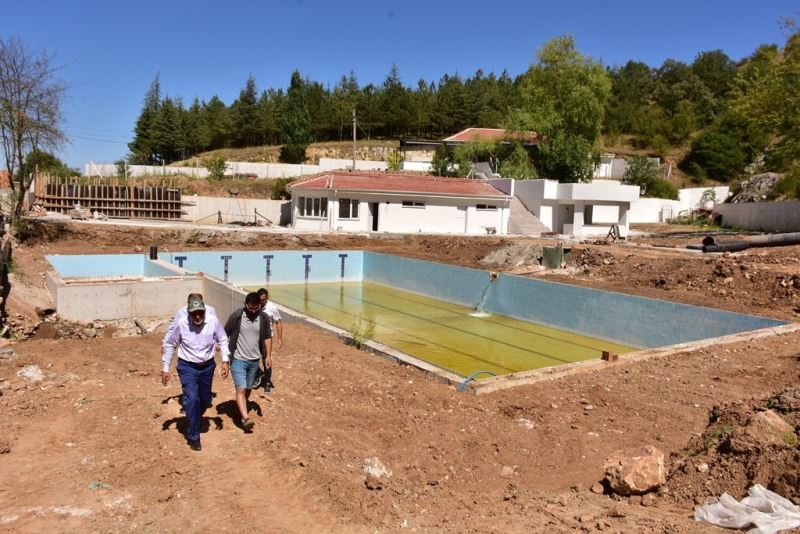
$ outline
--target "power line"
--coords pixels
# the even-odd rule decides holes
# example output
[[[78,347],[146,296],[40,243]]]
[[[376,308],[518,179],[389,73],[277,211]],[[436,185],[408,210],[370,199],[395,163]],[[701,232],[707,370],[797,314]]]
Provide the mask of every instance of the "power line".
[[[92,141],[99,142],[117,144],[123,144],[127,146],[128,142],[115,140],[103,139],[81,136],[82,135],[71,134],[67,132],[68,136],[79,139]]]

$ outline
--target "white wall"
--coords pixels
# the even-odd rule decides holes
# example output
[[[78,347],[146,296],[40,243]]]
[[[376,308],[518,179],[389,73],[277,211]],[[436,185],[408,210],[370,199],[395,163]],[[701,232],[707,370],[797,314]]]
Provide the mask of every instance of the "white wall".
[[[370,215],[370,203],[378,203],[378,230],[382,232],[407,233],[425,232],[430,233],[456,233],[485,234],[487,226],[495,229],[498,234],[507,232],[509,204],[505,199],[471,199],[406,195],[399,197],[395,195],[370,194],[350,195],[342,193],[328,200],[328,216],[323,219],[298,216],[296,199],[302,197],[323,197],[330,194],[326,191],[321,193],[309,192],[295,192],[292,204],[292,210],[295,228],[300,230],[317,231],[337,230],[355,232],[367,232],[372,230]],[[357,219],[338,219],[339,207],[338,202],[340,198],[356,198],[360,201],[359,208],[359,215]],[[401,204],[403,200],[424,203],[424,207],[406,207]],[[476,204],[496,205],[496,210],[477,210]],[[459,206],[468,208],[459,212]]]
[[[631,210],[629,215],[630,223],[651,223],[666,222],[667,218],[676,217],[680,210],[681,203],[678,201],[656,198],[640,198],[639,200],[631,204]]]
[[[704,208],[701,201],[704,193],[709,189],[713,190],[716,196],[716,203],[721,203],[725,201],[730,194],[730,188],[727,186],[719,186],[721,187],[703,188],[688,188],[679,190],[680,211]]]
[[[428,161],[410,161],[404,160],[402,164],[402,169],[405,170],[420,172],[430,172],[432,168],[432,164]]]
[[[596,180],[589,183],[572,183],[558,184],[558,189],[557,196],[559,200],[583,200],[592,202],[596,201],[631,202],[638,200],[640,192],[639,186],[623,185],[616,181]]]
[[[264,163],[227,161],[225,175],[254,175],[260,178],[285,178],[306,176],[332,170],[352,168],[352,159],[320,158],[318,165],[306,164]],[[202,166],[166,166],[128,165],[127,170],[130,177],[170,175],[180,174],[198,178],[207,178],[209,174],[206,168]],[[89,162],[84,165],[83,176],[102,176],[106,178],[117,177],[117,166],[112,163],[97,163]],[[389,168],[387,162],[370,160],[356,160],[356,169],[360,171],[385,171]],[[408,167],[402,167],[406,169],[426,172],[430,170],[430,163],[413,163]]]
[[[243,198],[233,197],[207,197],[194,195],[181,197],[183,201],[193,203],[183,208],[186,213],[182,216],[182,220],[197,221],[207,224],[216,224],[218,220],[218,212],[222,212],[223,223],[238,222],[252,222],[257,219],[261,225],[265,223],[264,216],[276,225],[280,223],[282,206],[290,201],[280,200]],[[255,210],[258,210],[259,217],[255,217]]]
[[[620,205],[599,205],[595,204],[592,208],[592,224],[596,225],[605,223],[612,224],[617,224],[619,220]]]
[[[352,169],[353,163],[352,159],[319,158],[319,166],[321,171]],[[363,171],[369,171],[373,170],[386,171],[388,168],[388,163],[384,161],[360,160],[356,160],[356,170]]]
[[[729,196],[730,190],[728,186],[708,188],[687,188],[678,190],[679,200],[673,200],[657,198],[642,198],[631,204],[630,223],[652,223],[665,222],[670,218],[674,218],[687,213],[695,209],[704,208],[701,201],[703,194],[710,188],[716,193],[717,203],[721,203]]]

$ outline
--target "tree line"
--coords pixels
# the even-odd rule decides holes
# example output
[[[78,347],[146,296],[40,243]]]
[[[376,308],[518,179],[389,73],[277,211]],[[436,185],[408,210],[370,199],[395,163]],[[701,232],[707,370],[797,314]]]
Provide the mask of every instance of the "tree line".
[[[635,60],[611,68],[580,53],[569,35],[544,43],[527,71],[515,77],[504,71],[499,75],[481,70],[466,78],[448,73],[435,82],[419,79],[414,87],[404,84],[394,64],[382,84],[361,85],[353,71],[331,87],[294,72],[287,89],[259,89],[253,76],[248,78],[237,99],[227,106],[217,95],[206,101],[195,98],[187,107],[180,96],[163,96],[158,74],[152,82],[136,124],[129,159],[131,163],[150,164],[168,163],[218,148],[286,144],[281,160],[302,161],[307,143],[350,139],[352,110],[356,110],[360,138],[440,138],[469,127],[501,127],[538,132],[540,143],[527,165],[516,146],[502,151],[522,173],[536,173],[566,181],[588,181],[604,141],[612,146],[622,139],[654,156],[666,156],[673,147],[691,146],[681,166],[699,182],[708,177],[723,181],[742,174],[747,165],[759,160],[770,168],[785,169],[797,162],[797,149],[787,135],[797,134],[797,94],[798,34],[792,30],[785,46],[765,45],[738,62],[720,50],[700,52],[690,64],[669,58],[656,68]],[[439,171],[459,173],[465,156],[479,158],[493,153],[489,146],[445,155]]]
[[[522,178],[541,176],[568,182],[589,180],[603,147],[629,142],[652,155],[664,156],[673,147],[685,148],[681,166],[700,182],[705,176],[724,181],[761,169],[785,172],[783,192],[800,197],[800,31],[789,21],[784,45],[764,45],[737,62],[718,49],[699,53],[690,64],[668,58],[657,68],[633,61],[612,68],[581,53],[570,36],[553,38],[538,49],[529,69],[517,76],[477,71],[473,76],[443,75],[436,83],[420,79],[414,87],[404,84],[395,65],[382,83],[361,85],[352,71],[331,88],[294,72],[287,88],[259,90],[253,77],[248,78],[237,99],[228,105],[215,95],[207,101],[196,98],[187,107],[181,97],[164,95],[158,74],[149,87],[129,145],[131,163],[165,164],[216,148],[282,144],[281,160],[302,161],[309,142],[348,139],[353,109],[358,115],[359,138],[440,138],[468,127],[498,127],[538,133],[539,143],[533,150],[524,150],[519,144],[477,145],[437,155],[437,173],[463,175],[474,161],[494,160],[507,175]],[[0,138],[7,168],[24,192],[33,167],[46,172],[50,154],[66,141],[61,105],[68,87],[57,77],[52,54],[29,49],[21,40],[0,38]]]

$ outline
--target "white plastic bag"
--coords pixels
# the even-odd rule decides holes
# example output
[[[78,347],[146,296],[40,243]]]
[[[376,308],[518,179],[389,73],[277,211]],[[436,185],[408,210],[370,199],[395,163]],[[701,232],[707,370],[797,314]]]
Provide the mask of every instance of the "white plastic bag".
[[[753,524],[756,528],[750,529],[749,534],[773,534],[781,531],[800,527],[800,508],[788,500],[758,484],[748,489],[748,496],[738,502],[725,492],[719,499],[708,498],[705,505],[696,507],[694,517],[696,521],[705,521],[721,527],[741,529]]]

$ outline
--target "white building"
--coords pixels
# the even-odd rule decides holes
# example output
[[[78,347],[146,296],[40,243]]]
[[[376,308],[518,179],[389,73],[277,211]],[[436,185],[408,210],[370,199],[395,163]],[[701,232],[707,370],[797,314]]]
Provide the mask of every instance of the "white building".
[[[638,186],[623,185],[618,182],[597,180],[589,183],[559,183],[553,180],[514,181],[512,192],[525,207],[550,229],[561,234],[579,236],[606,235],[613,224],[618,224],[621,235],[627,236],[629,228],[631,204],[639,199],[640,190]]]
[[[292,183],[289,187],[292,193],[292,223],[295,229],[319,231],[344,231],[363,232],[374,231],[404,233],[421,232],[466,234],[507,233],[511,198],[485,181],[464,179],[382,173],[364,173],[330,172]]]

